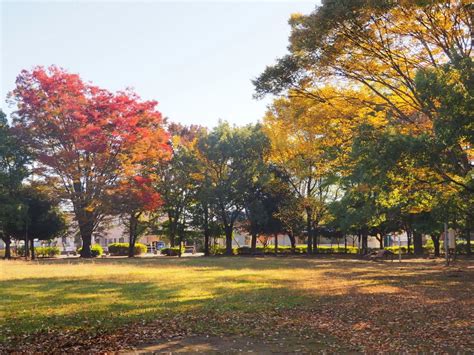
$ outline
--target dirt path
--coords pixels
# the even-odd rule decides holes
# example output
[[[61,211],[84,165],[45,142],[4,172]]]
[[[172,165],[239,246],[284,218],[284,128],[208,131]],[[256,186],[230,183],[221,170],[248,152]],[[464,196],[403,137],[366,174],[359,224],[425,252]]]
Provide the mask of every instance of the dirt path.
[[[235,337],[208,337],[196,336],[158,342],[154,344],[149,344],[141,346],[132,351],[123,352],[122,354],[142,354],[165,353],[237,353],[242,352],[269,353],[303,353],[320,352],[322,349],[322,344],[307,340],[282,338],[280,342],[276,339],[262,340],[249,338]]]

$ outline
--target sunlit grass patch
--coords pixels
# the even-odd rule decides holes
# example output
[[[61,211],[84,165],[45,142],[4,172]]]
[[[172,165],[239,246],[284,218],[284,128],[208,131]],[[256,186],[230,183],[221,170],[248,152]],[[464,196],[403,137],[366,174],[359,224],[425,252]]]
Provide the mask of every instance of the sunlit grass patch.
[[[161,320],[172,322],[176,319],[193,319],[180,325],[199,333],[238,334],[257,335],[264,332],[258,324],[269,324],[300,329],[313,329],[307,336],[323,333],[333,336],[341,336],[341,342],[350,341],[342,335],[344,329],[356,332],[368,331],[382,332],[395,327],[392,315],[402,312],[410,321],[421,325],[424,318],[434,321],[439,313],[430,307],[443,307],[468,300],[469,289],[472,285],[472,270],[469,263],[461,264],[464,271],[456,278],[449,277],[441,262],[376,263],[360,261],[307,258],[163,258],[152,259],[117,259],[86,261],[81,260],[45,262],[1,261],[0,266],[1,297],[0,337],[5,341],[13,336],[51,331],[57,332],[78,330],[90,333]],[[452,319],[453,326],[464,327],[469,320],[461,316]],[[410,312],[419,305],[425,307],[423,312]],[[301,330],[291,336],[301,336]]]

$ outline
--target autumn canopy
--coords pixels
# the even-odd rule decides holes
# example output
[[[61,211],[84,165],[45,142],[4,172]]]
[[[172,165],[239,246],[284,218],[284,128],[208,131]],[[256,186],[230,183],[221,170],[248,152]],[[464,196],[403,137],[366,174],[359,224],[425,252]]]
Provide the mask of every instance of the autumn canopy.
[[[156,110],[157,101],[143,101],[132,91],[113,93],[84,82],[77,74],[71,74],[55,66],[46,69],[39,67],[29,71],[24,71],[17,77],[17,85],[11,96],[18,106],[14,121],[15,129],[32,151],[37,160],[36,173],[44,177],[72,206],[79,228],[83,244],[81,256],[90,256],[91,237],[105,215],[110,195],[123,188],[122,184],[131,181],[135,190],[147,186],[144,179],[154,179],[153,171],[142,168],[148,163],[167,158],[170,152],[167,134],[163,128],[162,114]],[[156,197],[143,191],[133,194],[139,199],[143,198],[148,207],[156,205]]]

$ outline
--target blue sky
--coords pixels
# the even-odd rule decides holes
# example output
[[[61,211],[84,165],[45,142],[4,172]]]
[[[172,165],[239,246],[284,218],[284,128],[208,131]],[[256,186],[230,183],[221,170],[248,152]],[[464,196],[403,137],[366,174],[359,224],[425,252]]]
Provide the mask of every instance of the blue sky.
[[[163,2],[159,1],[124,2],[92,1],[25,2],[0,0],[1,21],[0,96],[2,100],[1,107],[8,112],[12,110],[5,102],[6,93],[13,88],[15,79],[20,70],[34,66],[56,64],[79,74],[86,80],[110,90],[117,90],[132,86],[142,98],[158,100],[161,112],[172,120],[187,124],[195,123],[212,127],[222,118],[237,124],[255,122],[261,118],[270,99],[257,101],[252,98],[253,88],[251,81],[278,57],[285,54],[289,32],[288,18],[293,12],[310,13],[314,8],[318,0],[268,1],[216,1],[212,2],[184,1]]]

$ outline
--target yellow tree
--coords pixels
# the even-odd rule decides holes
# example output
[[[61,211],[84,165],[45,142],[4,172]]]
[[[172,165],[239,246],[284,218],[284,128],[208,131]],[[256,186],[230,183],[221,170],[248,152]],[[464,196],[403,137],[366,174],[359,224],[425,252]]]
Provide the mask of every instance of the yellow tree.
[[[412,158],[400,161],[396,164],[412,161],[405,170],[417,178],[416,190],[425,187],[430,189],[442,185],[447,191],[458,190],[466,226],[466,236],[469,241],[469,222],[472,218],[472,197],[474,190],[473,160],[474,135],[472,114],[474,110],[474,74],[472,30],[474,7],[471,0],[423,0],[381,1],[363,0],[345,1],[327,0],[309,15],[293,15],[291,19],[290,53],[265,70],[255,82],[257,97],[268,93],[281,94],[289,89],[316,101],[322,100],[319,89],[326,82],[336,82],[340,85],[355,85],[370,91],[378,100],[365,100],[367,107],[385,112],[388,127],[378,133],[396,144],[392,148],[393,155],[397,155],[396,149],[402,148]]]
[[[279,60],[277,64],[269,67],[255,82],[257,94],[275,93],[290,88],[297,90],[301,93],[307,93],[302,84],[316,84],[328,78],[353,82],[363,85],[376,95],[400,118],[413,122],[412,111],[423,112],[424,103],[416,89],[415,77],[418,70],[428,68],[436,68],[459,57],[468,58],[472,55],[472,41],[471,36],[473,7],[470,0],[430,1],[343,1],[325,0],[323,5],[307,16],[294,14],[289,22],[292,28],[290,40],[290,55]]]
[[[290,54],[278,60],[276,65],[268,67],[255,82],[257,97],[268,93],[277,94],[290,89],[315,100],[320,100],[320,94],[315,88],[328,81],[357,85],[365,88],[378,98],[377,102],[366,101],[369,107],[383,109],[399,133],[416,137],[427,136],[426,150],[437,151],[437,161],[426,162],[438,175],[438,180],[463,186],[467,192],[472,192],[469,180],[472,162],[468,155],[472,153],[472,127],[470,131],[470,139],[461,134],[451,142],[444,142],[445,135],[438,130],[448,118],[451,123],[447,127],[457,124],[459,116],[465,116],[464,124],[468,126],[472,120],[472,26],[474,6],[470,0],[433,0],[373,1],[369,0],[347,1],[325,0],[322,5],[309,15],[293,15],[291,20]],[[466,108],[463,113],[453,108],[461,104]],[[428,88],[436,88],[435,92],[429,92]]]
[[[368,111],[363,101],[375,99],[369,95],[357,91],[341,90],[327,86],[319,90],[317,94],[321,99],[317,101],[306,95],[301,95],[297,92],[290,92],[288,97],[280,98],[275,101],[266,114],[264,121],[265,131],[271,142],[270,161],[277,166],[282,176],[289,184],[301,203],[305,212],[308,252],[311,253],[316,245],[314,229],[327,218],[329,202],[337,198],[341,191],[336,183],[337,177],[344,173],[341,167],[349,167],[348,156],[351,148],[354,129],[362,122],[371,122],[378,125],[383,124],[384,115],[373,110]]]

